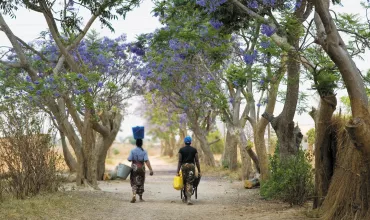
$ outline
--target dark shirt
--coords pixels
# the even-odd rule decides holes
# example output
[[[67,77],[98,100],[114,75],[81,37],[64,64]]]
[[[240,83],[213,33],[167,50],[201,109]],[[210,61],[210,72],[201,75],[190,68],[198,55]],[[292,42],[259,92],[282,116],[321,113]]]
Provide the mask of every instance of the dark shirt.
[[[194,164],[195,160],[195,156],[197,152],[197,149],[196,149],[191,146],[183,146],[179,151],[180,155],[181,153],[182,159],[181,164],[188,163],[190,163]]]

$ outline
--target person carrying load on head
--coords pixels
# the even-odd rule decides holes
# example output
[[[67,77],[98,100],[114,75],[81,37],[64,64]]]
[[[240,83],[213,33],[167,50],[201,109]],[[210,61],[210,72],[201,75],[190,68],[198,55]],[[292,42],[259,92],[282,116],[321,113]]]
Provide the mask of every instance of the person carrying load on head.
[[[180,175],[180,168],[182,173],[184,183],[184,187],[185,195],[183,198],[183,202],[189,204],[187,205],[192,205],[191,197],[192,195],[193,187],[193,183],[195,179],[195,164],[196,166],[198,171],[198,175],[200,178],[201,174],[201,173],[198,155],[197,149],[191,146],[191,142],[192,140],[190,136],[186,136],[184,140],[185,146],[180,149],[178,155],[179,159],[178,162],[177,175]]]
[[[141,136],[137,136],[135,137],[135,132],[133,133],[136,140],[136,148],[132,149],[129,154],[128,161],[132,162],[131,167],[132,169],[130,175],[130,182],[132,189],[133,194],[132,198],[131,203],[135,203],[136,201],[136,194],[140,195],[139,196],[140,201],[143,202],[143,198],[145,178],[145,164],[147,165],[150,171],[150,175],[152,176],[153,175],[153,171],[148,157],[147,151],[143,149],[142,144],[143,146],[143,141],[141,138],[143,138],[143,133]]]

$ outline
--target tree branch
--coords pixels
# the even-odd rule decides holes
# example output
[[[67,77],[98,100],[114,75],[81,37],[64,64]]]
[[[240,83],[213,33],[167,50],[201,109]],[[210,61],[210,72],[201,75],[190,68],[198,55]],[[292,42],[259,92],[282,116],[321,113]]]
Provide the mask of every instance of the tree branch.
[[[31,67],[30,66],[24,53],[21,46],[16,37],[12,31],[7,24],[3,17],[1,13],[0,14],[0,26],[4,32],[11,43],[20,61],[20,66],[26,70],[29,74],[32,79],[35,79],[37,76],[37,72]]]
[[[73,120],[80,134],[82,134],[83,127],[83,123],[77,113],[77,111],[73,104],[69,98],[70,97],[63,96],[63,99],[66,105]],[[64,111],[64,108],[61,108],[61,111]],[[61,100],[60,101],[61,103]]]
[[[23,66],[19,63],[13,63],[0,60],[0,64],[2,64],[8,67],[16,68],[20,68]]]
[[[213,141],[208,143],[209,146],[218,142],[222,139],[218,138],[217,139]]]

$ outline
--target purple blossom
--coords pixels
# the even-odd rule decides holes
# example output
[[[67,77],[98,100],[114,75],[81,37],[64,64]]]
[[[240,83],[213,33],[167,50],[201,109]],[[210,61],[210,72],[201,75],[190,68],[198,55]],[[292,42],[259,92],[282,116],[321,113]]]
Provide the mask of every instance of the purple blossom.
[[[179,122],[182,124],[186,122],[187,118],[187,115],[185,114],[181,114],[179,118]]]
[[[301,1],[297,1],[295,5],[295,8],[294,9],[296,10],[301,7],[302,1],[300,0]]]
[[[197,4],[203,7],[206,7],[206,0],[196,0],[196,4]]]
[[[103,87],[103,82],[99,81],[97,84],[97,85],[99,88]]]
[[[262,78],[259,82],[260,85],[263,85],[264,84],[264,80]]]
[[[248,3],[248,7],[255,9],[259,8],[258,7],[258,4],[256,0],[253,1]]]
[[[26,87],[29,89],[27,90],[33,91],[34,89],[34,87],[30,85]]]
[[[141,48],[134,46],[130,48],[130,51],[135,54],[139,56],[144,56],[145,55],[145,51]]]
[[[40,78],[43,77],[43,73],[38,73],[38,75]]]
[[[169,47],[173,50],[177,50],[181,49],[181,46],[178,40],[174,39],[170,39],[172,40],[169,40]]]
[[[270,41],[262,41],[260,44],[261,47],[265,49],[269,47],[270,45]]]
[[[237,80],[233,81],[233,85],[236,87],[240,86],[239,85],[237,81],[235,81]]]
[[[61,95],[57,92],[55,92],[54,95],[55,97],[59,97]]]
[[[262,24],[261,33],[267,36],[268,37],[272,36],[275,32],[276,30],[272,27],[268,25],[264,24]]]
[[[93,89],[92,88],[88,88],[88,92],[91,93],[93,92]]]
[[[178,54],[178,55],[180,59],[185,60],[186,58],[186,54],[182,53]]]
[[[32,82],[31,77],[30,76],[26,76],[26,81],[28,82]]]
[[[254,61],[256,60],[258,55],[256,50],[254,50],[253,54],[245,54],[243,57],[244,60],[247,65],[253,65]]]
[[[257,103],[257,107],[260,107],[262,105],[259,103]]]
[[[37,90],[36,93],[37,95],[41,95],[41,90]]]
[[[210,22],[209,22],[214,29],[220,29],[223,25],[223,23],[217,20],[213,19],[211,19]]]
[[[263,4],[267,6],[274,6],[276,2],[276,0],[263,0]]]
[[[79,79],[83,78],[83,75],[80,73],[78,73],[77,76]]]
[[[205,7],[206,12],[211,13],[217,10],[217,8],[226,2],[228,1],[226,0],[196,0],[196,4],[201,5],[199,6]]]

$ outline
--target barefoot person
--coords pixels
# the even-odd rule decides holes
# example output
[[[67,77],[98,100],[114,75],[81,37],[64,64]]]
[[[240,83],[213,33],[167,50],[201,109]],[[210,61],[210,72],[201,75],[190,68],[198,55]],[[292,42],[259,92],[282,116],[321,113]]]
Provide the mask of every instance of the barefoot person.
[[[192,203],[191,199],[193,187],[193,183],[195,179],[195,163],[197,168],[199,177],[201,174],[199,162],[197,150],[191,146],[191,141],[192,141],[191,137],[187,136],[184,140],[185,146],[180,149],[178,154],[179,158],[177,172],[178,175],[180,175],[180,169],[181,169],[183,177],[185,193],[183,200],[183,202],[189,204],[187,205],[192,205]]]
[[[153,175],[153,171],[149,160],[148,157],[147,151],[142,148],[143,143],[142,139],[137,139],[136,142],[136,148],[132,149],[128,158],[128,162],[129,161],[133,163],[131,164],[132,170],[130,176],[130,183],[132,188],[133,194],[132,198],[131,203],[135,203],[136,201],[136,194],[140,195],[139,196],[140,201],[144,201],[142,196],[144,191],[145,173],[145,164],[147,165],[150,171],[150,175],[152,176]]]

